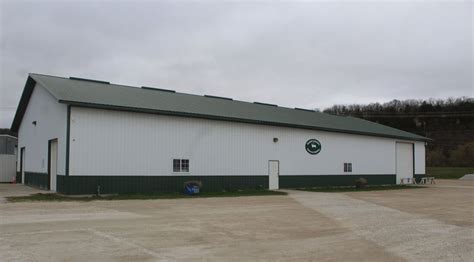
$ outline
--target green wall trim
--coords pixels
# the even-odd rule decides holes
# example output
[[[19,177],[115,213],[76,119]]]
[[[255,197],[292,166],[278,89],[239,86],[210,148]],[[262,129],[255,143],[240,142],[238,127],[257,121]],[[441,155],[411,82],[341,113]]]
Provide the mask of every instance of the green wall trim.
[[[396,184],[396,174],[385,174],[383,175],[302,175],[280,176],[279,179],[279,188],[297,188],[302,187],[335,186],[347,186],[354,185],[355,180],[361,177],[367,179],[368,183],[372,185],[389,184]]]
[[[201,191],[215,191],[245,189],[268,188],[268,176],[65,176],[57,175],[57,192],[65,194],[96,194],[98,185],[100,188],[100,192],[104,194],[112,194],[117,193],[121,194],[140,193],[175,192],[182,192],[185,181],[197,180],[202,182],[203,186]]]
[[[49,188],[49,177],[47,173],[29,172],[25,171],[25,184],[29,186],[36,187],[36,188],[48,190]]]
[[[22,180],[21,172],[18,172],[17,170],[16,175],[16,183],[22,183],[21,179]]]
[[[98,185],[102,194],[112,194],[117,193],[121,194],[142,193],[175,192],[179,192],[183,191],[183,185],[185,181],[197,180],[203,183],[202,191],[215,191],[245,189],[268,188],[268,176],[71,176],[57,175],[57,192],[65,194],[96,194]],[[279,176],[279,185],[281,189],[288,188],[324,186],[347,186],[354,185],[355,180],[361,177],[367,179],[368,183],[372,185],[389,184],[396,184],[396,174],[382,174],[380,175],[306,175],[284,176]],[[48,181],[40,182],[33,183],[47,186]],[[414,175],[418,180],[421,175]],[[43,175],[47,180],[47,174]]]

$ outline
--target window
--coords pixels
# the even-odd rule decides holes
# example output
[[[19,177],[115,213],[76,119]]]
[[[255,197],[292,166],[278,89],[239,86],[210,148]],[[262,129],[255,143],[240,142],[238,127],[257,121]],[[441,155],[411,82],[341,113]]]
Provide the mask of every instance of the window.
[[[173,172],[180,172],[180,161],[182,160],[178,159],[173,159]]]
[[[344,172],[352,172],[352,163],[344,163]]]
[[[189,172],[189,159],[173,159],[173,172]]]
[[[189,172],[189,160],[187,159],[182,159],[181,162],[181,172]]]

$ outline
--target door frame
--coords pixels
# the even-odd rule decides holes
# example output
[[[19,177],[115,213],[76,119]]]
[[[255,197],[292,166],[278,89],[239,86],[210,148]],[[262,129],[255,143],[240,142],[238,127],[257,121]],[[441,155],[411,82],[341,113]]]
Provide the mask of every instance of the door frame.
[[[52,170],[51,163],[51,150],[52,142],[56,142],[56,182],[56,186],[57,184],[57,176],[58,158],[58,140],[59,139],[56,138],[48,140],[48,180],[48,190],[52,191],[51,190],[52,183],[51,182],[52,177],[51,170]],[[56,189],[55,190],[56,192]]]
[[[276,162],[278,167],[277,172],[278,170],[277,175],[277,184],[278,184],[276,189],[279,189],[279,184],[280,168],[280,161],[278,160],[268,160],[268,172],[269,182],[268,187],[270,190],[270,183],[271,185],[270,179],[271,181],[270,166],[271,162]]]
[[[21,183],[24,184],[25,184],[25,170],[24,172],[25,166],[25,158],[26,147],[21,147],[20,150],[20,173]]]

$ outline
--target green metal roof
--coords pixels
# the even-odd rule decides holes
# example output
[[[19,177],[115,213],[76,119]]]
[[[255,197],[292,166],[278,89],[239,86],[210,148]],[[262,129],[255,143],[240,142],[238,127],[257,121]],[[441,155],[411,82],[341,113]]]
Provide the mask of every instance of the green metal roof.
[[[143,88],[111,84],[109,82],[76,78],[67,78],[35,74],[30,74],[12,126],[12,130],[17,130],[33,88],[35,82],[39,83],[61,103],[91,107],[173,115],[261,124],[348,133],[375,136],[424,141],[429,139],[421,136],[365,120],[356,118],[332,115],[306,110],[281,107],[271,104],[236,101],[228,98],[212,96],[203,96],[180,93],[171,90],[155,89],[147,87]]]

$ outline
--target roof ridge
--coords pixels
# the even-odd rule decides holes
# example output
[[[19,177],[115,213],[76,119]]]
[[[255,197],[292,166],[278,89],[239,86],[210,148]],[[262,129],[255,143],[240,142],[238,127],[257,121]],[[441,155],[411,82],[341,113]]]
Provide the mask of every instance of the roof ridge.
[[[123,84],[119,84],[108,81],[102,80],[97,80],[85,78],[73,77],[64,77],[52,75],[36,73],[29,73],[29,75],[36,75],[41,76],[52,77],[61,79],[66,80],[73,80],[82,81],[99,84],[107,85],[113,87],[113,86],[125,88],[145,89],[169,90],[167,89],[158,88],[146,86],[135,86]],[[295,107],[295,108],[287,106],[282,106],[275,104],[263,102],[253,101],[255,102],[232,99],[228,99],[229,101],[261,105],[276,107],[283,109],[294,110],[305,111],[303,110],[299,110],[300,108]],[[171,91],[175,91],[174,94],[195,96],[197,97],[220,98],[220,96],[211,95],[205,94],[203,95],[188,93],[181,92],[169,89]],[[313,110],[315,114],[316,113],[327,115],[327,114]],[[225,96],[221,98],[226,98]]]

